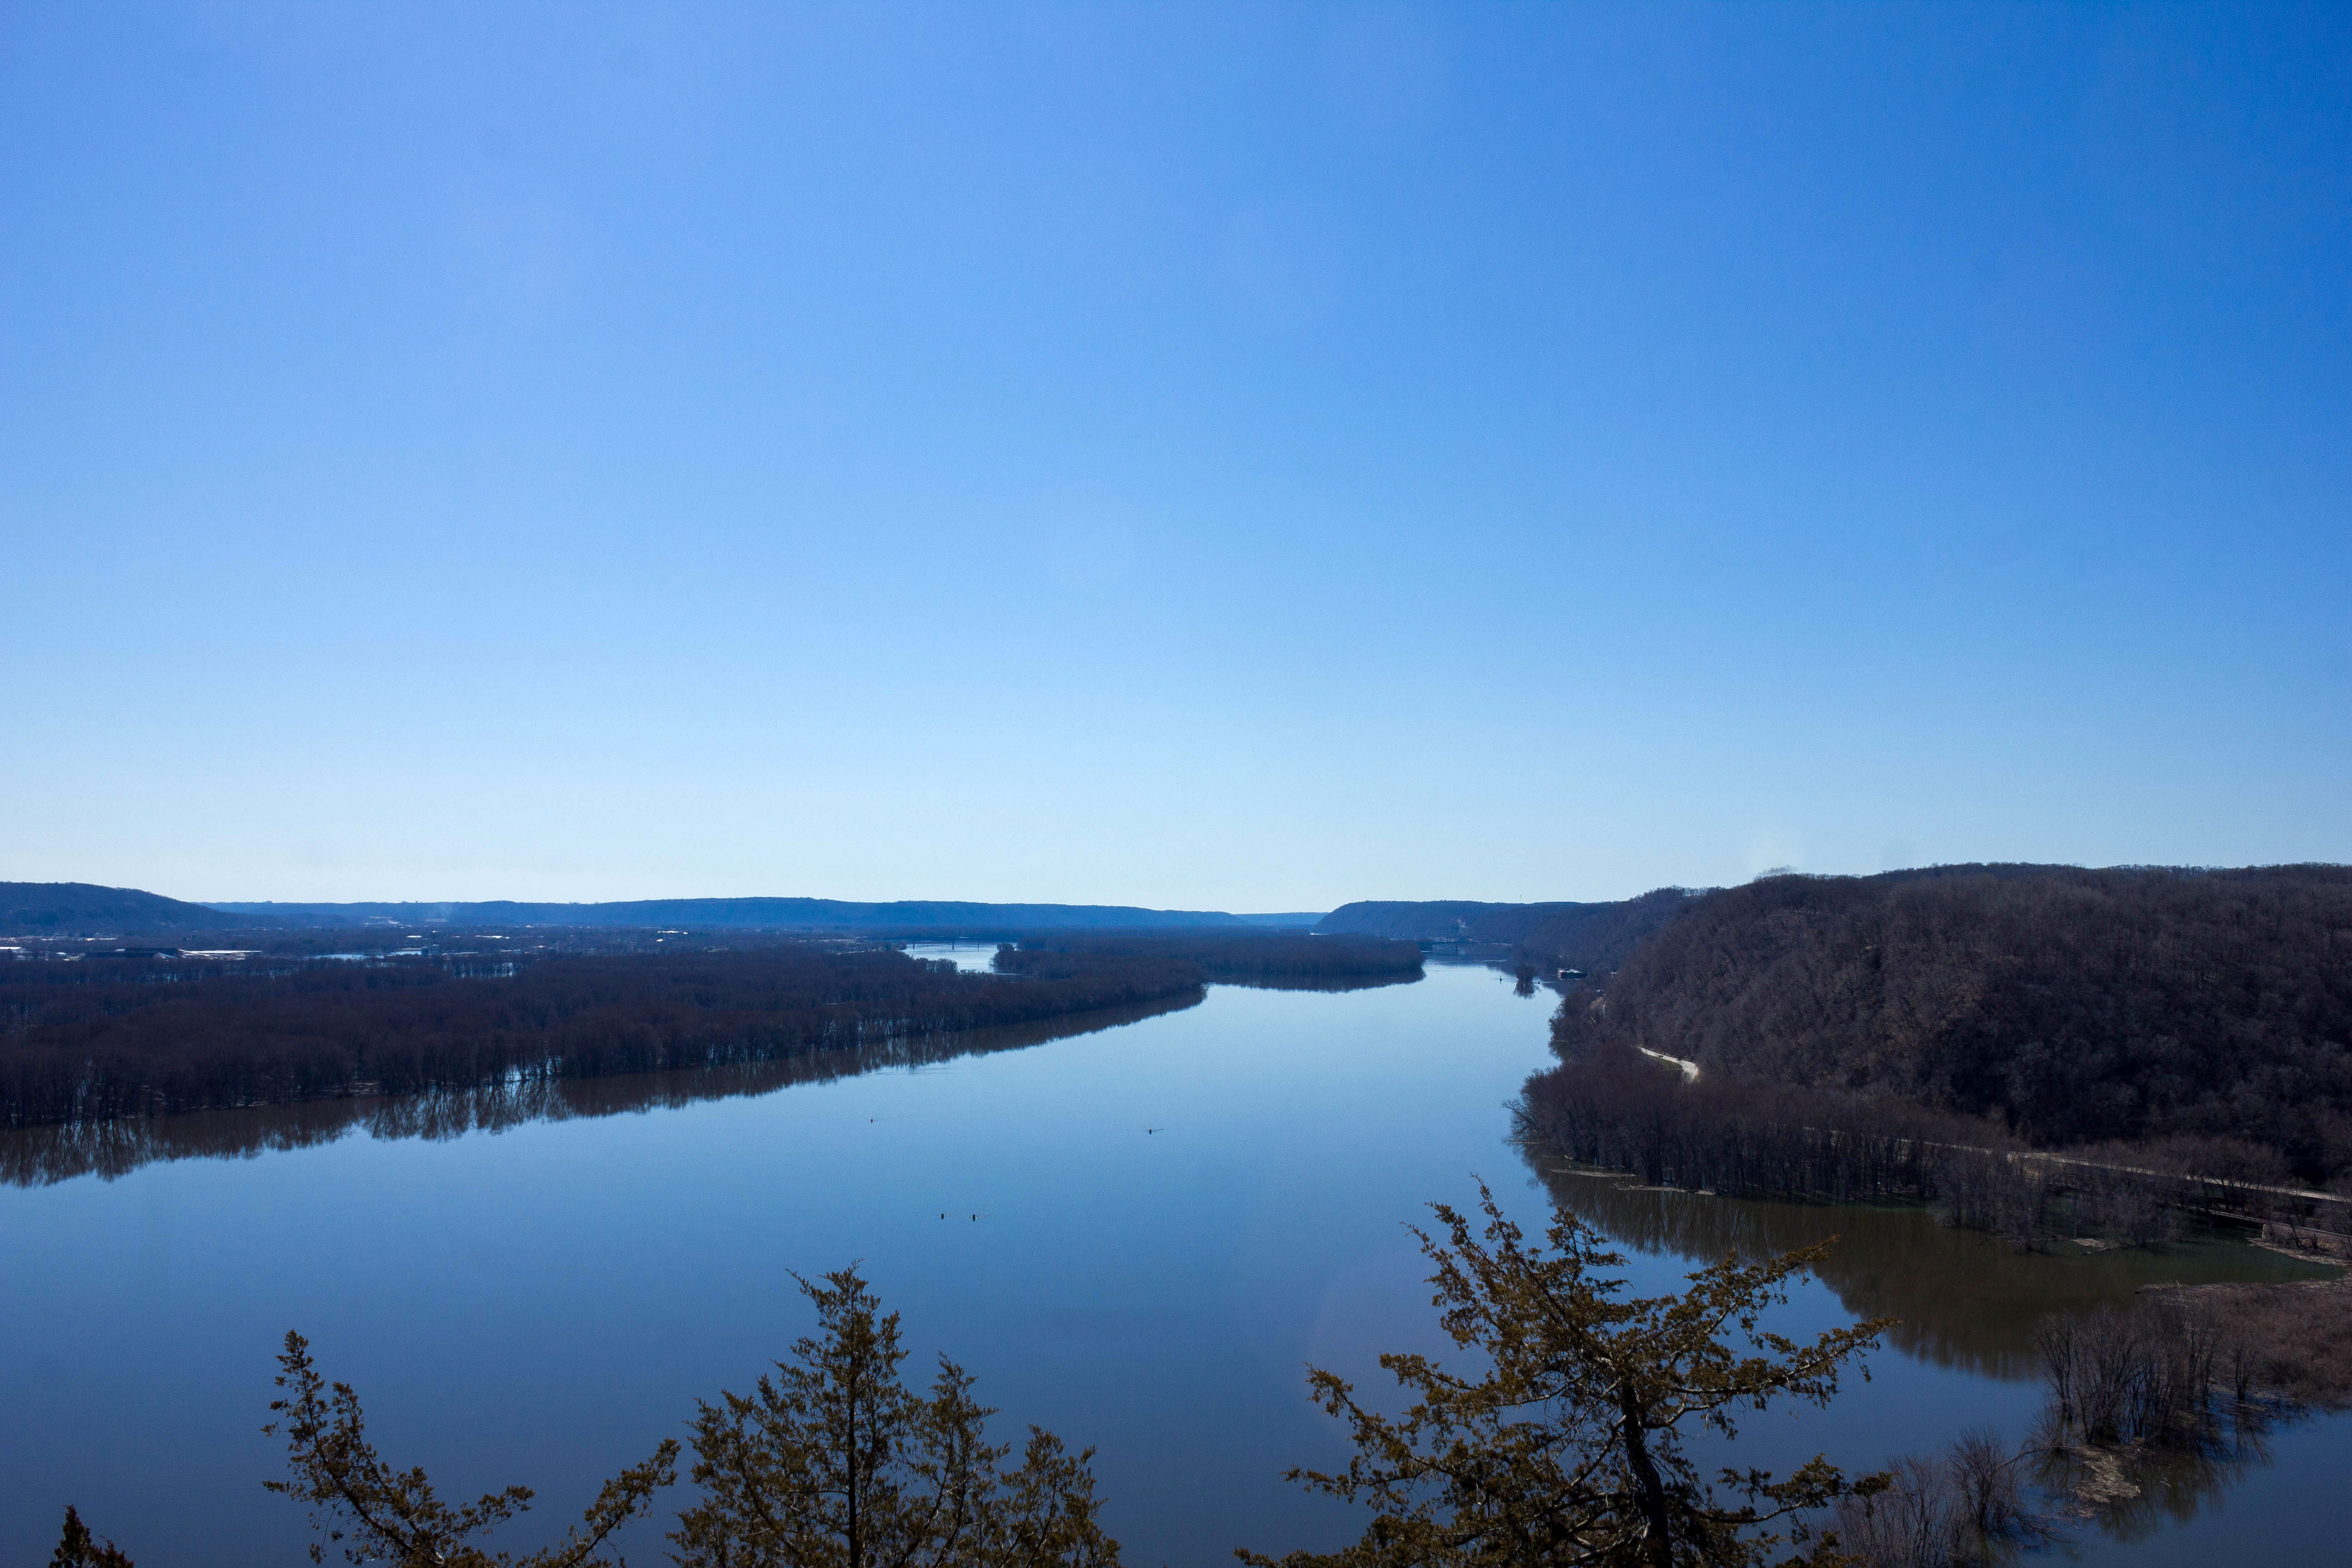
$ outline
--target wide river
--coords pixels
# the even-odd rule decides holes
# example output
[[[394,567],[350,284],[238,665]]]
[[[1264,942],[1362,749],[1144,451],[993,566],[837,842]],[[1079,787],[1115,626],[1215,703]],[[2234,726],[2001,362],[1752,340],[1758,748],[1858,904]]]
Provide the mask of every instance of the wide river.
[[[299,1327],[328,1375],[356,1384],[387,1458],[425,1467],[452,1500],[519,1480],[538,1489],[538,1507],[493,1544],[529,1548],[560,1534],[604,1479],[682,1431],[696,1399],[745,1387],[811,1323],[792,1279],[857,1262],[903,1323],[917,1373],[942,1350],[973,1371],[1008,1439],[1034,1421],[1096,1448],[1108,1524],[1137,1568],[1229,1563],[1232,1549],[1334,1548],[1361,1522],[1282,1480],[1286,1467],[1340,1462],[1338,1433],[1304,1394],[1310,1362],[1376,1386],[1383,1350],[1442,1352],[1410,1224],[1433,1201],[1473,1203],[1478,1177],[1530,1228],[1565,1201],[1624,1239],[1637,1290],[1675,1289],[1691,1257],[1844,1236],[1832,1263],[1781,1314],[1789,1332],[1885,1313],[1906,1320],[1828,1411],[1752,1417],[1725,1458],[1781,1469],[1818,1450],[1851,1469],[1938,1447],[1970,1424],[2022,1435],[2040,1402],[2027,1337],[2040,1311],[2128,1297],[2150,1279],[2293,1279],[2313,1271],[2238,1243],[2093,1258],[2021,1256],[1909,1211],[1808,1208],[1656,1194],[1533,1167],[1510,1141],[1506,1102],[1544,1061],[1549,994],[1523,998],[1492,968],[1434,962],[1423,981],[1340,994],[1214,986],[1203,1002],[1062,1037],[985,1036],[971,1050],[723,1076],[601,1079],[504,1103],[362,1102],[180,1119],[85,1145],[50,1134],[0,1138],[0,1562],[44,1560],[66,1502],[149,1568],[300,1562],[308,1538],[299,1508],[262,1491],[282,1460],[261,1427],[281,1335]],[[2352,1454],[2352,1422],[2325,1417],[2280,1426],[2246,1463],[2187,1469],[2068,1537],[2084,1560],[2152,1563],[2343,1562],[2334,1491]],[[633,1559],[658,1561],[659,1524],[626,1542]]]

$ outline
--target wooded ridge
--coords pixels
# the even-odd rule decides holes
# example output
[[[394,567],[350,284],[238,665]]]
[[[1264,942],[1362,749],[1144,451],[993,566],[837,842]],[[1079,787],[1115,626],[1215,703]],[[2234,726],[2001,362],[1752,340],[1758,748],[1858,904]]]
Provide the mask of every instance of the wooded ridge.
[[[104,932],[110,934],[209,931],[239,925],[274,927],[286,923],[269,916],[230,916],[210,907],[139,890],[79,883],[0,882],[0,935]]]
[[[1867,878],[1775,877],[1690,900],[1609,974],[1570,992],[1554,1023],[1558,1088],[1606,1048],[1641,1047],[1698,1063],[1703,1081],[1765,1084],[1837,1096],[1833,1125],[1874,1102],[1965,1118],[2025,1143],[2049,1148],[2168,1140],[2231,1140],[2274,1152],[2274,1172],[2313,1185],[2352,1173],[2352,868],[2306,866],[2219,870],[1961,865]]]

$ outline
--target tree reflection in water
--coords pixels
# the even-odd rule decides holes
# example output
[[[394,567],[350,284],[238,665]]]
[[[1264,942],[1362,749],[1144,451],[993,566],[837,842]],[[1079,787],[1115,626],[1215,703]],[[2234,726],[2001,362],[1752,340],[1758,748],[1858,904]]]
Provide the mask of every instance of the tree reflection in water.
[[[1526,1149],[1526,1158],[1556,1200],[1631,1249],[1713,1261],[1730,1249],[1748,1257],[1773,1255],[1836,1237],[1841,1239],[1816,1273],[1853,1317],[1899,1319],[1884,1338],[1890,1347],[1933,1364],[2009,1382],[2039,1382],[2044,1376],[2032,1330],[2046,1315],[2129,1309],[2143,1286],[2159,1283],[2252,1282],[2330,1278],[2336,1271],[2270,1252],[2232,1237],[2209,1236],[2159,1247],[2080,1253],[2068,1247],[2028,1254],[1989,1234],[1944,1226],[1924,1207],[1806,1205],[1738,1199],[1642,1186],[1621,1173],[1586,1172]],[[2196,1452],[2167,1452],[2137,1447],[2092,1448],[2073,1441],[2057,1425],[2053,1407],[2022,1440],[2028,1465],[2062,1538],[2085,1527],[2123,1544],[2142,1542],[2215,1509],[2249,1474],[2273,1462],[2266,1432],[2308,1417],[2294,1408],[2269,1402],[2248,1405]]]
[[[2031,1440],[2042,1446],[2034,1482],[2069,1514],[2122,1542],[2137,1542],[2193,1521],[2203,1510],[2221,1508],[2229,1491],[2252,1473],[2273,1462],[2266,1435],[2279,1425],[2306,1418],[2301,1413],[2274,1407],[2249,1408],[2228,1431],[2200,1451],[2182,1452],[2142,1448],[2104,1449],[2048,1446],[2054,1434],[2045,1422]]]
[[[0,1182],[19,1186],[43,1185],[92,1173],[109,1181],[152,1163],[193,1159],[243,1159],[328,1144],[361,1130],[375,1139],[450,1140],[475,1132],[493,1133],[530,1123],[678,1108],[699,1101],[761,1095],[793,1085],[825,1081],[886,1069],[907,1069],[1086,1035],[1194,1006],[1202,999],[1197,994],[1024,1024],[899,1038],[871,1046],[711,1068],[567,1079],[538,1079],[442,1092],[355,1098],[17,1129],[0,1133]]]
[[[1587,1173],[1527,1149],[1528,1162],[1559,1203],[1630,1247],[1712,1261],[1729,1249],[1748,1257],[1770,1256],[1840,1237],[1817,1273],[1853,1317],[1899,1319],[1885,1339],[1890,1346],[1927,1363],[2011,1382],[2039,1380],[2042,1370],[2032,1342],[2033,1325],[2046,1314],[2128,1306],[2141,1286],[2158,1283],[2246,1282],[2328,1278],[2336,1272],[2219,1236],[2157,1247],[2085,1253],[2069,1244],[2048,1252],[2021,1252],[1991,1235],[1944,1226],[1924,1207],[1812,1205],[1740,1199],[1640,1186],[1622,1174]]]

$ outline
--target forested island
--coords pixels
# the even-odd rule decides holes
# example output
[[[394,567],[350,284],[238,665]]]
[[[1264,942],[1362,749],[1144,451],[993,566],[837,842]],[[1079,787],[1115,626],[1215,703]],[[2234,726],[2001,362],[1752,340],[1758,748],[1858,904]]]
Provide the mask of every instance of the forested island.
[[[581,1077],[526,1078],[415,1094],[352,1093],[275,1104],[42,1123],[15,1129],[0,1139],[0,1185],[39,1186],[91,1173],[112,1179],[149,1164],[192,1159],[239,1158],[329,1145],[357,1131],[374,1140],[446,1140],[472,1132],[499,1132],[535,1122],[592,1120],[769,1094],[787,1087],[834,1081],[881,1070],[917,1068],[1041,1045],[1133,1023],[1199,1005],[1203,994],[1193,989],[1152,1001],[1072,1013],[1022,1023],[878,1038],[719,1067]]]
[[[394,1095],[752,1063],[1073,1016],[1197,995],[1208,983],[1342,987],[1416,978],[1423,959],[1413,943],[1319,939],[1241,928],[1230,933],[1050,934],[1001,946],[992,973],[970,973],[883,944],[709,938],[677,931],[467,933],[453,942],[364,953],[322,952],[333,933],[264,932],[251,951],[55,947],[45,961],[0,965],[0,1125],[18,1127],[366,1095]]]
[[[1324,937],[1308,940],[1294,934],[1160,932],[1142,936],[1066,933],[1032,937],[1001,948],[994,966],[1002,972],[1045,975],[1058,973],[1066,964],[1120,958],[1172,958],[1195,965],[1208,981],[1281,988],[1349,988],[1415,979],[1423,973],[1423,954],[1416,942]]]
[[[1197,993],[1204,981],[1197,964],[1151,954],[1070,955],[1049,974],[960,973],[950,963],[916,959],[893,949],[772,943],[720,951],[501,957],[417,956],[359,963],[321,960],[274,963],[95,959],[0,967],[0,1121],[12,1126],[300,1100],[340,1095],[467,1089],[492,1083],[724,1066],[902,1037],[1025,1022]]]

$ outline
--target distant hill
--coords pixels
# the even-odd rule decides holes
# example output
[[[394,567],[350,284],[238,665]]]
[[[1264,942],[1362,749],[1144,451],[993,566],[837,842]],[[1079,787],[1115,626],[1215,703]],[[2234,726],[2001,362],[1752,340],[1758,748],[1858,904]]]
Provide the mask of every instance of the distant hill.
[[[1508,943],[1521,958],[1545,968],[1559,966],[1600,973],[1616,968],[1639,942],[1679,913],[1691,900],[1685,889],[1668,888],[1625,900],[1597,902],[1494,903],[1457,900],[1406,902],[1360,901],[1340,907],[1313,927],[1318,933],[1373,935],[1402,940]]]
[[[1702,895],[1696,890],[1668,887],[1621,901],[1554,906],[1517,941],[1519,955],[1544,967],[1564,967],[1597,976],[1615,972],[1643,942],[1696,906]]]
[[[209,907],[241,916],[267,916],[295,924],[434,923],[467,926],[677,927],[709,930],[752,930],[895,933],[927,931],[1011,932],[1054,930],[1243,927],[1249,923],[1233,913],[1150,910],[1131,907],[936,901],[855,902],[803,898],[663,900],[590,903],[547,903],[504,901],[302,903],[221,901]]]
[[[1237,918],[1249,924],[1269,929],[1290,930],[1309,930],[1324,918],[1322,913],[1310,911],[1292,913],[1253,913],[1242,914]]]
[[[0,882],[0,933],[46,936],[112,935],[174,931],[218,931],[233,925],[275,925],[279,921],[246,913],[232,919],[215,908],[179,900],[140,890],[78,883]]]
[[[1399,901],[1364,900],[1345,904],[1314,924],[1316,933],[1378,936],[1398,940],[1516,942],[1549,913],[1582,907],[1565,903],[1526,904],[1451,900]]]

